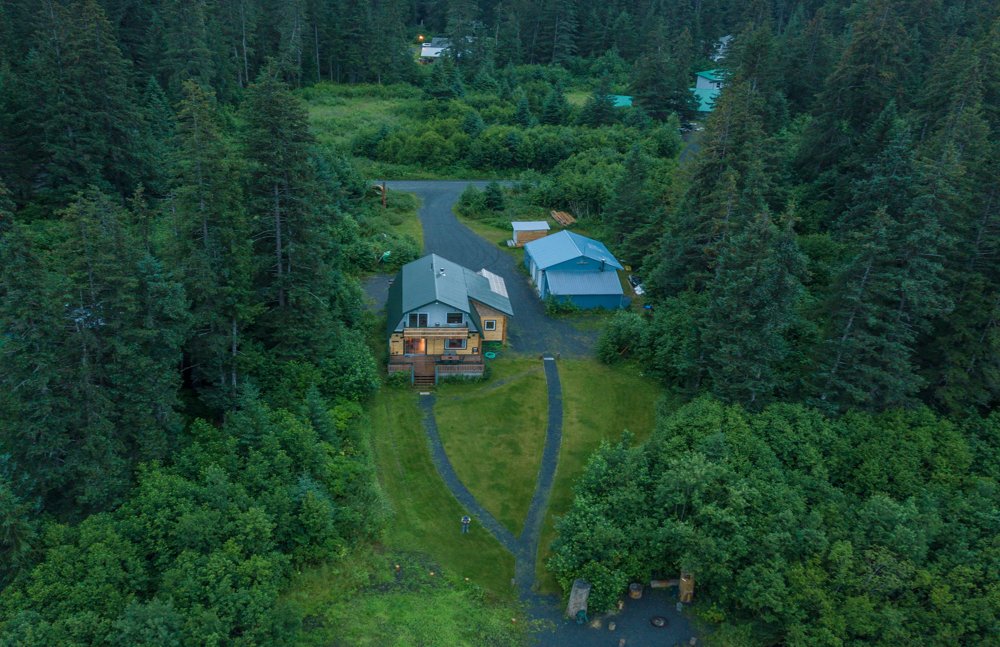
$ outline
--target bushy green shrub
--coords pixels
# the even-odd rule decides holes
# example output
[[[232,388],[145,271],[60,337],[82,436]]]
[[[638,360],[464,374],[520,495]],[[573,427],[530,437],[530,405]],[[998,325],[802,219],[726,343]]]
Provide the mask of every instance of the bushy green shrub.
[[[470,184],[466,188],[460,196],[455,208],[456,212],[461,216],[474,219],[481,217],[486,209],[484,193],[475,186]]]
[[[558,315],[578,313],[582,310],[574,303],[570,300],[565,298],[558,298],[550,295],[544,299],[545,310],[548,315]]]
[[[611,364],[639,354],[645,343],[647,328],[646,321],[637,313],[630,311],[620,311],[615,313],[602,331],[596,349],[598,358],[604,363]]]

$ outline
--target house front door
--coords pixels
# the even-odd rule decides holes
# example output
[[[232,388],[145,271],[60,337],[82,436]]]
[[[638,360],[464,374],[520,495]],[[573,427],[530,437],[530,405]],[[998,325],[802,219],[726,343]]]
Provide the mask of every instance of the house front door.
[[[406,338],[404,341],[404,353],[408,355],[422,355],[426,354],[426,338]]]

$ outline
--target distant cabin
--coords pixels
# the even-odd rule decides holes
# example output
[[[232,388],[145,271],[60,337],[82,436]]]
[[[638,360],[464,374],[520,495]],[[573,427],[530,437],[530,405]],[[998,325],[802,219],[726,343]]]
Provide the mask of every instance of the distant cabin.
[[[447,51],[451,46],[451,41],[446,38],[432,38],[431,41],[423,43],[420,51],[419,62],[425,64],[431,63],[444,56]]]
[[[714,104],[723,86],[722,69],[714,69],[697,73],[695,76],[696,86],[690,90],[696,97],[699,104],[698,111],[704,113],[711,112],[714,108]]]
[[[622,108],[631,107],[633,104],[633,97],[628,95],[608,95],[611,101],[614,108]]]
[[[545,221],[511,221],[513,233],[512,239],[514,247],[522,247],[527,243],[538,239],[548,235],[550,228],[549,224]]]
[[[389,358],[388,373],[405,372],[417,384],[432,384],[447,376],[478,376],[483,374],[483,343],[491,341],[506,343],[508,319],[513,313],[503,278],[484,269],[476,272],[436,255],[431,254],[403,266],[390,286],[387,307],[387,329]]]
[[[528,243],[525,247],[525,265],[538,294],[543,299],[552,298],[558,301],[565,301],[583,309],[603,308],[614,309],[626,307],[629,302],[625,297],[618,273],[623,267],[610,251],[600,242],[569,231],[562,231]]]

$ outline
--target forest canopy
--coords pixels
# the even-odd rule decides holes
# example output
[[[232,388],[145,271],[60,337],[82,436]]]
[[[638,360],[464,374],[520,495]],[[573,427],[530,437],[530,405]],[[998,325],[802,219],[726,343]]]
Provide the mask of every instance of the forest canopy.
[[[1000,326],[1000,11],[995,1],[855,0],[644,2],[633,0],[286,0],[0,0],[0,644],[295,644],[303,623],[280,599],[297,570],[337,560],[377,541],[384,513],[366,437],[365,406],[381,384],[358,276],[415,259],[421,242],[387,224],[412,202],[392,195],[384,211],[370,193],[368,177],[484,177],[519,181],[462,195],[461,216],[506,227],[512,217],[565,208],[627,264],[646,290],[645,306],[609,317],[596,350],[600,360],[653,376],[669,394],[649,442],[609,441],[591,458],[548,564],[564,586],[581,576],[594,583],[593,606],[611,606],[630,580],[691,570],[700,584],[696,611],[721,644],[985,643],[996,638],[998,617]],[[691,92],[695,74],[711,69],[724,87],[706,113]],[[438,36],[452,43],[440,60],[419,64],[419,43]],[[361,105],[367,119],[343,120],[343,105]]]

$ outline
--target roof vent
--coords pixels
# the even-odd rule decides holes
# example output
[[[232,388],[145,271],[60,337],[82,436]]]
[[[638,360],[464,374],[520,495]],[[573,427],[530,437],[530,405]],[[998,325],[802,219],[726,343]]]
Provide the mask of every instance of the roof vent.
[[[445,274],[445,270],[444,268],[440,268],[438,274],[439,277],[443,277],[447,274]]]

